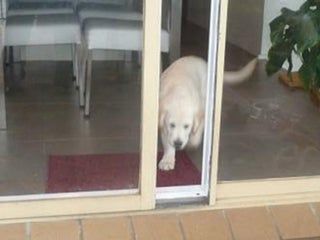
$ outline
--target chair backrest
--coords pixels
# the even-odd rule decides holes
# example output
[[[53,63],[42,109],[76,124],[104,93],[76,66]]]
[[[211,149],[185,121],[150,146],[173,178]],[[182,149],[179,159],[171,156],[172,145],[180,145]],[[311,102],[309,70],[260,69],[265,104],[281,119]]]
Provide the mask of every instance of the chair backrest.
[[[161,18],[162,24],[162,28],[163,28],[169,31],[170,30],[171,22],[171,0],[163,0],[162,3],[162,20]],[[134,0],[136,1],[135,5],[137,9],[141,12],[143,11],[143,1],[141,0]]]
[[[127,5],[128,0],[77,0],[78,3],[88,2],[91,3],[108,4],[119,5],[123,5],[121,6]]]
[[[21,2],[25,3],[26,2],[38,3],[39,1],[39,3],[54,2],[77,2],[77,0],[8,0],[9,3]]]
[[[7,6],[7,1],[5,0],[0,0],[0,17],[1,19],[5,19],[6,18]]]
[[[86,2],[93,3],[97,3],[118,5],[125,6],[134,6],[135,4],[135,2],[142,2],[142,0],[0,0],[0,18],[5,18],[6,11],[8,7],[11,3],[22,2],[42,2],[40,3],[47,2],[71,2],[75,6],[80,3],[84,2],[85,4]]]
[[[53,2],[68,2],[75,3],[78,1],[76,0],[8,0],[8,2],[9,4],[14,3],[21,2],[26,3],[30,2],[34,3],[38,3]]]
[[[162,5],[162,28],[164,28],[169,31],[171,27],[171,0],[163,0]]]

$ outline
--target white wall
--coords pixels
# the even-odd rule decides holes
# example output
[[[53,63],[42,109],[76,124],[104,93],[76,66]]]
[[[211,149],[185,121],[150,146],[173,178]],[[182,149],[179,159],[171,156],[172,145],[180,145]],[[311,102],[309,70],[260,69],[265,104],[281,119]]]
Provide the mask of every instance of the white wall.
[[[266,0],[265,3],[264,20],[263,27],[262,44],[260,58],[262,59],[266,59],[268,51],[271,45],[270,39],[269,34],[270,36],[270,31],[269,24],[272,20],[280,14],[280,12],[281,8],[286,7],[291,9],[294,10],[298,9],[303,2],[305,2],[305,0]],[[297,70],[301,64],[299,59],[296,57],[294,58],[293,59],[294,69],[292,70]]]

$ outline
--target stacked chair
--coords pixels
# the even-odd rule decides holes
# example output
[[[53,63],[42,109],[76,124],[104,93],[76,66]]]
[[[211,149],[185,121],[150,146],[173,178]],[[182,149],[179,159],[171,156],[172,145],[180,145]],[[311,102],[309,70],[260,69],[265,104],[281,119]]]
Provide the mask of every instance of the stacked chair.
[[[142,49],[143,27],[143,17],[141,12],[127,0],[21,0],[11,0],[8,5],[6,25],[5,47],[33,46],[69,44],[72,51],[73,71],[76,80],[76,84],[79,88],[79,105],[85,107],[84,115],[89,117],[90,111],[90,101],[92,76],[92,51],[101,50],[105,51],[112,50],[141,53]],[[170,33],[169,35],[170,22],[168,17],[166,27],[162,28],[161,41],[161,52],[169,53]]]

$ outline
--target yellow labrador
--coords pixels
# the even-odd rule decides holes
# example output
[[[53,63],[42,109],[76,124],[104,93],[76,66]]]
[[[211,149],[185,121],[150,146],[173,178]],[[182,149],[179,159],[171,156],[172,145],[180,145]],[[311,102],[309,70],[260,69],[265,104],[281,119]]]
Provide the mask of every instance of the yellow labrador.
[[[161,170],[167,171],[175,168],[175,151],[184,149],[186,147],[197,147],[201,143],[204,127],[204,122],[207,73],[207,63],[202,59],[194,56],[182,57],[176,61],[167,69],[162,74],[160,82],[160,94],[159,124],[164,154],[158,166]],[[225,72],[224,81],[229,84],[234,84],[242,82],[250,76],[254,70],[257,61],[255,58],[239,71],[231,72]]]

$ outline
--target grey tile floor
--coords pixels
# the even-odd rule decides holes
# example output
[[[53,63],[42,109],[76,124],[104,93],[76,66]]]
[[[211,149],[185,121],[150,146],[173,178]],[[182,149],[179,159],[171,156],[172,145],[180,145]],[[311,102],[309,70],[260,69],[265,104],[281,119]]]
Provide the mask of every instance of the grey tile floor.
[[[320,125],[319,121],[320,117],[319,109],[311,102],[307,93],[301,90],[291,90],[279,82],[276,75],[268,78],[264,70],[265,62],[260,61],[256,71],[249,81],[236,87],[224,86],[224,91],[222,113],[222,122],[220,152],[219,181],[287,177],[294,177],[320,175]],[[242,65],[249,60],[250,56],[243,53],[231,45],[228,46],[226,56],[227,68],[234,69],[238,64]]]
[[[6,96],[8,129],[0,132],[0,196],[13,195],[45,193],[48,173],[48,160],[50,155],[70,155],[139,152],[140,144],[140,119],[141,83],[140,68],[134,63],[127,65],[130,74],[126,74],[123,62],[94,62],[93,73],[92,105],[90,118],[83,118],[83,110],[78,107],[78,93],[71,78],[71,62],[30,62],[24,63],[25,77],[19,75],[21,64],[15,64],[13,73],[8,73],[7,77],[10,89]],[[201,168],[199,160],[196,165]]]
[[[82,112],[78,105],[77,91],[74,87],[71,74],[71,64],[67,62],[27,62],[25,65],[26,75],[22,80],[18,75],[20,65],[15,64],[15,76],[10,77],[11,88],[6,97],[7,103],[7,113],[8,129],[0,132],[0,195],[43,193],[45,189],[47,177],[47,163],[49,155],[93,154],[123,152],[139,152],[140,130],[140,81],[139,68],[133,65],[130,78],[125,79],[119,74],[114,74],[122,67],[120,63],[113,62],[98,62],[94,64],[94,78],[92,104],[92,113],[90,119],[84,118]]]

